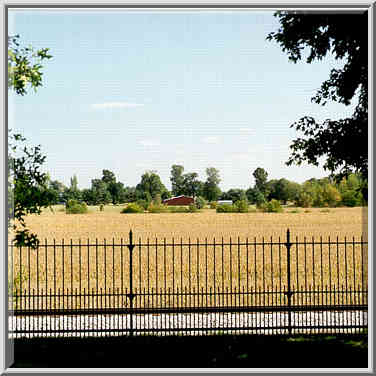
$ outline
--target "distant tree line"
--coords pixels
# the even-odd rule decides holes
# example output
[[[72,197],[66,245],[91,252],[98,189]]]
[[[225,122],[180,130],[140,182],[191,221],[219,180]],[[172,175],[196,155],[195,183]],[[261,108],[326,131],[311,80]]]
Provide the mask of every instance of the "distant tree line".
[[[101,178],[92,179],[90,188],[79,190],[76,174],[71,178],[69,187],[56,180],[51,180],[49,176],[46,190],[51,200],[51,204],[66,203],[71,200],[84,202],[88,205],[105,205],[111,203],[115,205],[124,203],[137,202],[146,207],[152,202],[159,202],[173,196],[185,195],[194,197],[201,208],[205,203],[220,200],[230,200],[234,203],[241,201],[250,204],[261,206],[272,200],[276,200],[283,204],[291,203],[301,207],[314,207],[361,206],[367,204],[367,198],[363,197],[362,190],[367,182],[363,180],[360,174],[350,174],[339,181],[333,177],[327,177],[320,179],[312,178],[301,184],[284,178],[268,180],[268,173],[263,168],[259,167],[252,173],[255,183],[247,189],[233,188],[222,192],[218,185],[221,181],[219,171],[215,167],[206,168],[206,181],[199,180],[197,172],[190,172],[184,173],[184,167],[180,165],[172,165],[170,179],[172,189],[169,191],[162,182],[156,171],[147,171],[142,175],[139,183],[134,187],[126,186],[121,182],[117,181],[115,174],[109,170],[103,170]]]

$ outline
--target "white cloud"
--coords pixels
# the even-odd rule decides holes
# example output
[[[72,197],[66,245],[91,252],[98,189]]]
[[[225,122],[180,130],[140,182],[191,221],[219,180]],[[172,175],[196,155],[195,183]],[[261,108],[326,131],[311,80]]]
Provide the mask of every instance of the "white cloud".
[[[219,143],[220,139],[219,137],[215,136],[209,136],[204,138],[203,137],[202,142],[209,144],[215,144]]]
[[[91,106],[92,108],[97,109],[102,109],[121,108],[131,108],[144,106],[144,104],[135,103],[123,102],[106,102],[108,103],[92,104]]]
[[[159,146],[160,144],[160,142],[158,140],[146,139],[144,140],[139,141],[139,143],[143,146],[148,147]]]

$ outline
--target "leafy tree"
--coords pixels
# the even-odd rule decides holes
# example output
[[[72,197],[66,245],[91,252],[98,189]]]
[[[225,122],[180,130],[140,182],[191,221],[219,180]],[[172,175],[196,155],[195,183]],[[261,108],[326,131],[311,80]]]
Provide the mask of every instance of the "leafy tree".
[[[220,195],[221,194],[221,190],[218,186],[221,180],[219,176],[219,170],[216,169],[212,167],[206,169],[207,179],[204,184],[204,197],[209,201],[216,201]]]
[[[139,193],[141,199],[145,199],[150,202],[152,198],[159,194],[163,197],[163,194],[167,191],[166,187],[162,183],[160,178],[156,171],[147,171],[141,176],[141,181],[136,187],[136,189]]]
[[[107,185],[103,180],[99,179],[94,179],[91,181],[92,185],[91,190],[92,188],[93,201],[94,205],[98,205],[103,204],[103,205],[107,204],[111,202],[111,196],[107,188]]]
[[[302,184],[301,190],[298,195],[295,201],[298,206],[307,207],[311,206],[318,207],[323,207],[328,206],[333,207],[338,206],[341,200],[341,196],[340,193],[334,185],[330,183],[330,180],[326,178],[322,179],[311,179]]]
[[[289,197],[288,194],[288,183],[289,183],[286,179],[282,178],[282,179],[277,180],[272,189],[269,195],[269,199],[274,199],[280,201],[282,201],[285,205]]]
[[[77,177],[76,175],[72,175],[74,176],[70,178],[70,187],[65,189],[63,193],[63,198],[66,203],[70,200],[79,201],[82,199],[81,191],[78,188],[78,182]]]
[[[41,172],[40,169],[46,157],[41,154],[39,146],[31,148],[24,146],[20,151],[20,143],[26,140],[19,134],[15,134],[10,136],[8,160],[8,202],[9,206],[8,217],[8,222],[12,227],[15,232],[15,246],[27,246],[33,248],[37,248],[39,241],[36,234],[30,232],[25,223],[25,216],[29,214],[40,214],[42,208],[50,206],[54,199],[53,194],[49,191],[47,183],[48,179],[47,174]]]
[[[102,181],[106,183],[108,185],[112,183],[116,183],[116,178],[114,173],[109,170],[104,169],[103,171],[102,169]]]
[[[195,203],[197,208],[200,209],[204,208],[207,203],[207,202],[202,196],[198,196],[196,199]]]
[[[355,190],[346,190],[341,196],[341,204],[345,206],[352,207],[359,206],[363,205],[363,198],[360,192]]]
[[[331,54],[337,59],[344,61],[344,68],[331,70],[329,78],[323,82],[316,95],[310,99],[317,104],[325,105],[329,101],[350,105],[352,100],[357,102],[355,109],[351,117],[337,120],[326,120],[320,124],[313,117],[305,116],[290,126],[303,133],[304,137],[295,139],[290,147],[293,152],[286,165],[296,164],[300,165],[304,161],[317,166],[321,157],[327,158],[323,167],[333,173],[338,172],[338,179],[353,171],[360,172],[366,180],[368,168],[368,80],[368,21],[366,12],[357,14],[326,14],[282,11],[275,14],[279,19],[281,26],[277,32],[271,32],[266,39],[276,41],[288,55],[289,60],[295,63],[303,59],[303,53],[307,52],[306,62],[311,63],[316,60],[322,60],[326,55]],[[363,186],[363,192],[368,189]]]
[[[153,204],[158,205],[162,205],[162,199],[161,194],[156,194],[154,198],[153,199]]]
[[[267,181],[268,173],[262,168],[258,167],[253,173],[253,174],[255,181],[255,185],[254,187],[258,189],[258,191],[262,193],[265,197],[267,194]]]
[[[343,204],[347,206],[359,206],[367,204],[367,183],[360,174],[351,174],[348,176],[343,178],[337,185],[337,187],[342,197]]]
[[[261,205],[261,209],[266,212],[276,213],[280,213],[283,212],[283,209],[278,200],[272,199],[272,200],[266,203]]]
[[[271,190],[268,197],[270,199],[275,199],[281,201],[285,204],[289,201],[294,201],[297,197],[301,188],[299,184],[290,181],[283,178],[276,181],[271,186]]]
[[[180,165],[173,165],[171,169],[171,175],[170,179],[172,187],[172,193],[175,197],[176,196],[184,194],[184,177],[183,175],[184,167]]]
[[[81,192],[81,196],[83,201],[88,205],[95,205],[96,203],[94,194],[95,192],[90,188],[88,189],[83,189]]]
[[[254,204],[256,204],[256,206],[259,206],[265,203],[266,203],[266,199],[264,195],[256,188],[252,188],[252,187],[246,191],[246,195],[249,203]]]
[[[76,175],[72,175],[74,176],[70,178],[70,188],[74,191],[78,190],[78,182],[77,177]]]
[[[248,202],[247,200],[242,199],[235,202],[234,207],[235,207],[237,212],[242,213],[247,213],[249,211],[249,207]]]
[[[111,200],[114,205],[123,202],[125,202],[125,196],[124,187],[123,183],[119,182],[116,182],[116,178],[114,173],[112,171],[104,169],[103,171],[102,169],[102,178],[101,180],[106,184],[107,188],[108,191],[111,197]]]
[[[124,197],[124,202],[133,202],[137,201],[138,198],[137,194],[136,187],[132,187],[126,186],[124,189],[123,193]]]
[[[26,139],[20,134],[13,134],[9,129],[8,138],[8,226],[12,227],[15,232],[14,245],[19,246],[27,246],[35,249],[39,243],[37,235],[30,232],[25,223],[25,216],[29,214],[40,214],[43,207],[47,207],[53,202],[54,197],[47,187],[47,175],[41,172],[40,168],[46,157],[42,155],[40,146],[30,148],[21,145]],[[30,86],[35,90],[42,85],[42,62],[53,57],[48,54],[48,49],[35,50],[31,47],[20,47],[18,34],[14,36],[8,36],[8,90],[13,91],[19,95],[25,95]]]
[[[202,188],[202,184],[203,183],[198,180],[198,174],[194,172],[192,173],[188,173],[183,175],[184,181],[183,179],[183,184],[184,188],[183,193],[184,194],[188,196],[196,197],[200,195],[201,195]]]
[[[220,197],[221,200],[231,200],[234,202],[241,200],[248,199],[244,190],[235,188],[233,188],[225,192],[223,192]]]
[[[124,203],[126,201],[125,198],[125,192],[123,183],[119,182],[112,182],[108,184],[108,190],[111,196],[112,202],[115,205],[120,203]]]
[[[162,200],[164,200],[172,197],[171,193],[166,189],[166,190],[162,192],[161,196]]]
[[[51,195],[52,199],[51,204],[57,204],[63,201],[63,195],[64,191],[66,188],[63,183],[62,183],[57,180],[51,181],[53,180],[48,180],[48,189]]]
[[[295,200],[295,205],[301,207],[308,208],[306,207],[311,207],[313,203],[313,197],[309,193],[304,190],[301,190]]]
[[[8,88],[14,90],[16,94],[25,95],[27,92],[28,87],[32,87],[36,91],[38,87],[42,87],[42,62],[47,59],[51,59],[53,56],[48,54],[49,49],[47,48],[36,50],[31,46],[25,47],[20,47],[19,39],[19,35],[15,35],[13,36],[8,36]]]
[[[336,187],[330,184],[324,184],[322,192],[324,204],[325,206],[334,207],[338,206],[341,200],[341,196]]]

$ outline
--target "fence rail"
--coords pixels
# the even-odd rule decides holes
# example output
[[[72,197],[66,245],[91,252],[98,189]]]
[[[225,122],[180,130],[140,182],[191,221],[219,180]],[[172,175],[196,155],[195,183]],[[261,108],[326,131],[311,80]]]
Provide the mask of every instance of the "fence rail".
[[[88,242],[41,244],[37,250],[9,246],[9,273],[11,280],[9,303],[11,334],[15,336],[48,335],[132,334],[159,333],[205,333],[219,330],[249,332],[261,330],[272,332],[316,331],[320,332],[359,331],[367,328],[368,280],[367,270],[368,243],[362,239],[322,240],[292,239],[287,229],[286,240],[247,239],[202,241],[151,240],[134,242],[132,230],[126,243]],[[94,317],[95,324],[85,325]]]

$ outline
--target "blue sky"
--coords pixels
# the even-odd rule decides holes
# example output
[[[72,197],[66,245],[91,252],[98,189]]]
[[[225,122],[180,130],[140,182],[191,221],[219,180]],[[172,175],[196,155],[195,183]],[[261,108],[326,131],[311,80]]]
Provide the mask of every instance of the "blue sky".
[[[328,76],[331,69],[342,64],[331,57],[313,64],[290,63],[278,44],[265,40],[269,32],[276,31],[279,25],[272,12],[222,12],[80,11],[20,11],[10,10],[8,34],[19,34],[23,43],[39,48],[49,48],[53,58],[44,64],[44,86],[35,93],[31,91],[23,97],[9,93],[9,127],[23,133],[31,145],[40,144],[47,159],[44,167],[52,177],[68,185],[70,177],[77,174],[79,188],[90,187],[91,179],[101,177],[103,169],[110,169],[125,186],[136,186],[145,170],[156,170],[166,186],[170,189],[170,171],[173,164],[182,164],[187,172],[197,172],[202,180],[206,179],[205,168],[214,167],[220,171],[222,190],[253,187],[252,171],[263,166],[271,179],[284,177],[300,183],[312,177],[322,177],[328,175],[323,169],[311,166],[286,166],[291,141],[300,135],[288,126],[306,114],[319,120],[344,118],[352,112],[352,106],[331,104],[324,107],[311,103],[310,99]]]

